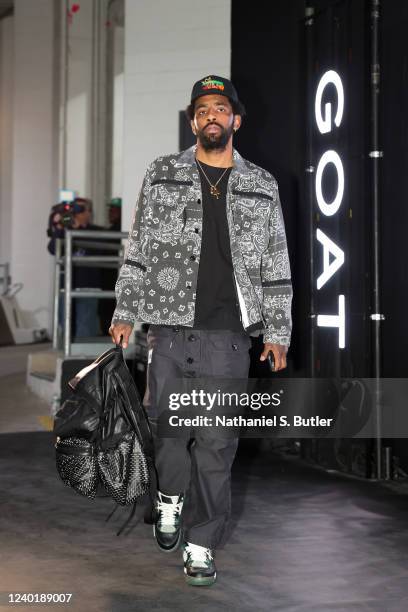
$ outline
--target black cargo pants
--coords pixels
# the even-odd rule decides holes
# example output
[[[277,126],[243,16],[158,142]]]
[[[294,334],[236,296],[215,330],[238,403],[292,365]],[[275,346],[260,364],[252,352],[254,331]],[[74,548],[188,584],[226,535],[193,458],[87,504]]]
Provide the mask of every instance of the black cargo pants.
[[[166,381],[170,379],[214,377],[247,379],[250,361],[249,352],[251,345],[250,337],[244,332],[236,332],[225,330],[191,330],[183,328],[151,325],[147,335],[149,355],[146,388],[143,403],[149,417],[153,432],[159,489],[163,494],[176,495],[184,491],[185,497],[182,515],[184,538],[188,542],[215,549],[223,538],[230,513],[230,489],[231,469],[238,445],[238,437],[225,437],[214,435],[210,428],[201,428],[191,433],[192,437],[162,437],[157,434],[157,419],[159,415],[159,399]]]

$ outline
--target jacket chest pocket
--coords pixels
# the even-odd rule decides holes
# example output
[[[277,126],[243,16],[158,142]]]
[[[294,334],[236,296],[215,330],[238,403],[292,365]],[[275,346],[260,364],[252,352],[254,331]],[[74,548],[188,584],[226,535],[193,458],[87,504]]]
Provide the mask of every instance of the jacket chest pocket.
[[[261,253],[267,248],[269,241],[269,223],[272,197],[264,197],[263,194],[233,191],[234,200],[233,215],[235,232],[242,252],[254,254]]]
[[[192,181],[182,181],[170,179],[158,179],[152,182],[150,193],[150,200],[152,211],[152,223],[154,227],[163,224],[167,225],[181,216],[186,205],[187,199],[188,189],[193,185]]]
[[[237,235],[258,235],[263,234],[268,235],[269,219],[270,214],[269,207],[260,210],[248,209],[236,207],[233,213],[234,224],[235,230]]]

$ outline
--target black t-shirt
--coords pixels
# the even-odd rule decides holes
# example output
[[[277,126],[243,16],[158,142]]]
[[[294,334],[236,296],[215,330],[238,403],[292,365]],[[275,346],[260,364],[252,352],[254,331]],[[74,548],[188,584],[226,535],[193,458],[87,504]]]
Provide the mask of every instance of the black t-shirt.
[[[234,284],[229,235],[226,212],[226,198],[227,186],[231,168],[226,169],[212,166],[200,162],[212,185],[216,183],[225,170],[225,173],[216,187],[221,191],[218,199],[210,193],[210,186],[198,164],[202,188],[203,228],[200,260],[197,285],[194,329],[223,329],[235,331],[243,331],[243,326],[240,319],[237,294]]]

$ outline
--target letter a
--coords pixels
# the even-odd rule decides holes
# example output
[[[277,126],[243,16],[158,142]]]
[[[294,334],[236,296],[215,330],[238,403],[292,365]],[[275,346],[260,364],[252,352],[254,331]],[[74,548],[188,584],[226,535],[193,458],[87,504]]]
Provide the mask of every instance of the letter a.
[[[344,252],[330,239],[319,229],[316,230],[316,238],[323,246],[323,271],[317,279],[317,289],[320,290],[326,283],[344,263]],[[335,258],[330,263],[330,254]]]

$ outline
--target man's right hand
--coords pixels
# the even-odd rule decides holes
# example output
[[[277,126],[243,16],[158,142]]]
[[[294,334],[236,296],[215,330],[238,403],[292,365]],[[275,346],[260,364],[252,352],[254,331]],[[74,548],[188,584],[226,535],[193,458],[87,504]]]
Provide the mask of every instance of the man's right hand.
[[[122,323],[111,324],[111,326],[109,329],[109,333],[112,338],[112,342],[119,345],[122,336],[122,347],[127,348],[128,346],[129,338],[133,330],[133,325]]]

